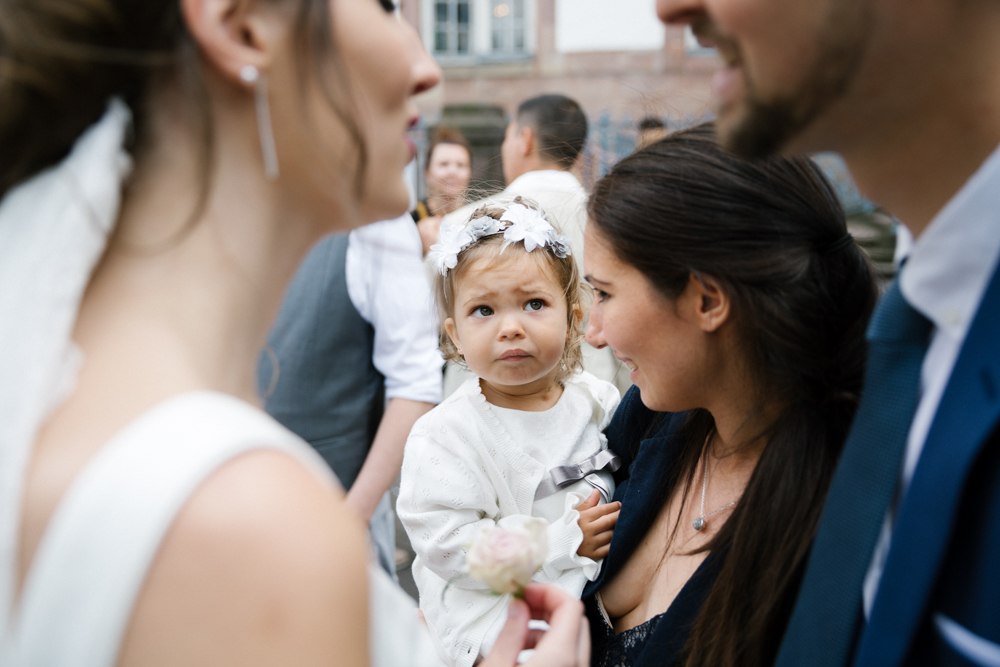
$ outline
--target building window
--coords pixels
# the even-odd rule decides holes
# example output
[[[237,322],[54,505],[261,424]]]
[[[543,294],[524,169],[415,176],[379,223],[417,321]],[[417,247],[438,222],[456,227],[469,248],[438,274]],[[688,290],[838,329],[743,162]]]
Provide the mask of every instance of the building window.
[[[526,52],[525,35],[525,0],[492,0],[493,9],[491,18],[492,24],[492,51],[496,54],[517,54]]]
[[[470,4],[468,0],[436,0],[434,6],[434,24],[435,28],[434,39],[434,50],[437,54],[460,55],[470,54]]]

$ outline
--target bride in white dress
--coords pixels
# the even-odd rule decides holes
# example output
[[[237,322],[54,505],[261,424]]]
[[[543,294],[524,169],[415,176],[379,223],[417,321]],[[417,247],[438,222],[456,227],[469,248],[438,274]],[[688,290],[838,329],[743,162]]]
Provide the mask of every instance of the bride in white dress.
[[[258,354],[291,276],[307,250],[321,235],[401,214],[409,203],[401,172],[413,154],[405,133],[417,117],[410,97],[437,84],[440,74],[415,35],[384,0],[5,0],[0,3],[0,468],[0,665],[99,667],[143,665],[432,665],[417,619],[404,597],[368,571],[363,526],[346,511],[341,491],[313,451],[258,410],[254,374]],[[530,664],[575,665],[586,658],[580,603],[537,587],[526,596],[531,614],[552,624]],[[526,605],[518,603],[488,665],[511,665],[529,641]]]

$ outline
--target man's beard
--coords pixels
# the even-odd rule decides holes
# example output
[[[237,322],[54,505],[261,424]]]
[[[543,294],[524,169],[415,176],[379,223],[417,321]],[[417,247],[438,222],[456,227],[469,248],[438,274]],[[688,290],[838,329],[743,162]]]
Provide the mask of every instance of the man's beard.
[[[830,26],[819,38],[819,51],[815,63],[798,88],[790,93],[769,100],[762,97],[756,90],[748,71],[744,69],[746,96],[742,103],[743,109],[735,123],[718,122],[720,141],[727,149],[745,158],[763,157],[778,152],[807,127],[834,102],[845,94],[861,66],[868,43],[872,25],[870,3],[866,0],[834,0],[826,25]]]

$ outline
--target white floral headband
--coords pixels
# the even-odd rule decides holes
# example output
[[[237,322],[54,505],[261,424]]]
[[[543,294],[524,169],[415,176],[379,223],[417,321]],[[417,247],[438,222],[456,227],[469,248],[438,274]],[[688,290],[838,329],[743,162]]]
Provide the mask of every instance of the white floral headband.
[[[510,204],[499,219],[488,216],[477,217],[463,224],[441,228],[438,243],[430,248],[429,258],[442,277],[457,265],[458,255],[467,248],[487,236],[503,233],[505,240],[500,252],[512,243],[523,242],[526,251],[531,252],[536,248],[549,247],[556,256],[562,259],[571,255],[569,239],[556,231],[539,210],[515,202]]]

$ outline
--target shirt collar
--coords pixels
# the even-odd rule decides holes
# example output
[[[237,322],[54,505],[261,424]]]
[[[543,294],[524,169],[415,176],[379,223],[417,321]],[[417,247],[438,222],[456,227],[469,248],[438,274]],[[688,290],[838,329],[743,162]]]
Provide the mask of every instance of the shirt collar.
[[[1000,147],[998,147],[936,216],[924,232],[915,242],[899,278],[901,291],[911,305],[930,319],[938,330],[946,330],[960,340],[964,339],[1000,256]]]
[[[567,171],[555,170],[537,170],[524,173],[515,179],[507,186],[508,190],[515,192],[521,188],[527,188],[553,190],[581,190],[582,186],[573,174]]]

